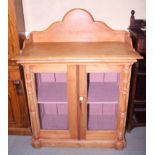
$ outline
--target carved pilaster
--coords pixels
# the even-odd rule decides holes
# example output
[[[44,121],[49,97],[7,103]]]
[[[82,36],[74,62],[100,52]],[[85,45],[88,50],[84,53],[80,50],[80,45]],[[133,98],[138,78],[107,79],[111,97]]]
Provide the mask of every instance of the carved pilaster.
[[[30,69],[30,66],[28,65],[24,65],[23,68],[24,68],[24,72],[26,87],[27,94],[28,100],[28,104],[30,115],[31,124],[32,128],[33,135],[35,139],[37,139],[39,135],[40,126],[39,123],[38,111],[36,110],[38,109],[37,106],[36,98],[35,85],[34,76]]]
[[[118,140],[123,140],[124,136],[124,134],[123,130],[125,126],[124,122],[126,121],[126,112],[121,112],[120,117],[120,129],[118,133]]]
[[[119,112],[119,116],[118,120],[119,118],[118,134],[118,141],[120,141],[124,140],[124,135],[126,120],[127,110],[128,100],[129,90],[130,82],[131,68],[131,64],[128,64],[124,65],[123,69],[122,69],[120,87],[120,101]]]

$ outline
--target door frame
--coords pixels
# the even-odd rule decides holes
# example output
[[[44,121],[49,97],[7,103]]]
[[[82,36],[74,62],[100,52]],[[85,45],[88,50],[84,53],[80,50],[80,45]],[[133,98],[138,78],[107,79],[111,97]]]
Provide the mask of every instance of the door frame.
[[[42,139],[52,139],[50,138],[57,139],[78,139],[78,114],[77,110],[78,96],[78,78],[77,74],[78,74],[76,65],[58,64],[54,63],[56,64],[23,64],[25,80],[27,93],[28,100],[28,104],[30,115],[31,124],[32,128],[33,138],[36,142],[37,144],[37,140]],[[68,108],[68,116],[69,130],[45,130],[40,128],[39,109],[38,111],[37,99],[35,82],[35,78],[34,74],[37,73],[48,73],[51,72],[66,72],[67,76],[67,90]]]
[[[108,63],[104,62],[106,63],[99,63],[83,64],[79,66],[79,98],[83,98],[82,99],[80,107],[80,139],[91,140],[107,140],[105,139],[112,140],[124,140],[125,125],[126,119],[128,100],[128,96],[130,80],[131,68],[132,63]],[[119,91],[119,96],[117,118],[116,130],[104,130],[106,131],[101,130],[97,130],[91,131],[93,130],[87,130],[87,76],[86,78],[87,74],[91,72],[116,72],[120,74]]]

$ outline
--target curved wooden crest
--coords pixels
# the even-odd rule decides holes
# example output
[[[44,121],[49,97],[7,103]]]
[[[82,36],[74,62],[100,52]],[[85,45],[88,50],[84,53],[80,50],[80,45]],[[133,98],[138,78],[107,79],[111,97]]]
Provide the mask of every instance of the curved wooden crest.
[[[129,36],[128,32],[124,31],[122,31],[114,30],[107,26],[104,22],[98,21],[94,21],[93,17],[92,16],[88,11],[81,9],[73,9],[66,13],[62,20],[63,21],[56,22],[49,26],[46,30],[42,31],[37,31],[30,33],[29,39],[33,42],[94,42],[113,41],[125,41]]]

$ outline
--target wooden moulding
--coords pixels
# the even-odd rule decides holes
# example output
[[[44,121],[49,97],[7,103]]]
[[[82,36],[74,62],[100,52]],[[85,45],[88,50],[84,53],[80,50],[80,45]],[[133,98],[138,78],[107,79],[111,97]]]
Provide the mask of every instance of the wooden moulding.
[[[118,142],[115,140],[103,140],[105,141],[101,140],[82,140],[66,139],[68,140],[64,139],[57,139],[59,140],[53,139],[41,139],[41,138],[37,140],[33,139],[32,140],[32,146],[36,148],[45,147],[78,147],[91,148],[89,147],[98,148],[114,148],[119,150],[123,149],[126,145],[126,142],[123,140]]]

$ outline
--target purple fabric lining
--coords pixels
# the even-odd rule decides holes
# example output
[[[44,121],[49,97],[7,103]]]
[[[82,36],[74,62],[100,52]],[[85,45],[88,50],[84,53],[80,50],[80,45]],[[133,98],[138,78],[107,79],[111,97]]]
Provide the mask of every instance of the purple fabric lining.
[[[53,82],[49,83],[43,83],[39,85],[38,86],[38,103],[42,103],[47,104],[51,103],[52,104],[56,104],[54,103],[60,104],[65,103],[65,104],[67,103],[66,84],[67,83],[59,82]]]
[[[90,73],[89,76],[90,82],[118,82],[119,76],[118,78],[118,73]]]
[[[105,73],[104,80],[104,82],[118,82],[118,74],[116,73]]]
[[[59,130],[68,129],[68,118],[67,105],[63,104],[39,104],[39,108],[41,121],[41,128],[44,129]]]
[[[56,130],[67,130],[68,128],[68,115],[49,115],[45,114],[42,118],[41,124],[41,128],[43,129]]]
[[[64,73],[55,73],[55,76],[56,82],[66,82],[67,81],[66,78],[66,74]]]
[[[88,97],[88,104],[98,104],[98,103],[102,104],[107,102],[110,104],[117,104],[119,95],[118,87],[117,83],[112,83],[96,82],[92,82],[89,84]],[[38,88],[38,103],[42,103],[46,104],[52,103],[50,104],[55,104],[55,103],[59,104],[63,103],[67,103],[67,96],[66,87],[66,83],[60,82],[54,82],[50,83],[44,83],[39,85]]]
[[[99,115],[90,115],[88,119],[88,130],[112,130],[116,129],[116,116],[114,115],[101,115],[103,116]]]
[[[117,104],[110,104],[106,103],[108,104],[89,104],[89,114],[92,115],[115,115],[117,111],[116,108],[117,110]]]
[[[104,80],[104,73],[90,73],[89,76],[90,82],[103,82]]]
[[[111,104],[117,104],[118,102],[119,95],[119,91],[117,83],[107,82],[109,83],[99,82],[90,82],[89,86],[88,95],[88,104],[99,104],[99,103],[101,104],[109,102],[107,103]]]
[[[117,73],[91,73],[89,79],[90,81],[88,87],[88,100],[87,104],[89,104],[88,121],[88,130],[106,130],[110,129],[112,130],[116,128],[116,115],[119,96],[119,89],[118,84],[119,80],[118,75]],[[40,73],[42,74],[37,74],[36,78],[37,82],[38,101],[40,109],[41,124],[41,128],[45,129],[58,130],[67,130],[68,128],[68,112],[67,105],[66,74],[64,73]]]
[[[118,78],[118,73],[89,73],[90,82],[118,82],[119,76]],[[37,73],[37,78],[39,78],[39,81],[44,83],[45,82],[64,82],[68,81],[66,79],[66,73],[39,73],[41,74]]]

